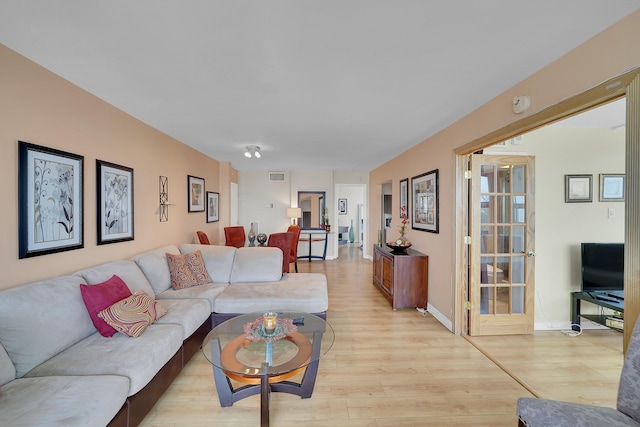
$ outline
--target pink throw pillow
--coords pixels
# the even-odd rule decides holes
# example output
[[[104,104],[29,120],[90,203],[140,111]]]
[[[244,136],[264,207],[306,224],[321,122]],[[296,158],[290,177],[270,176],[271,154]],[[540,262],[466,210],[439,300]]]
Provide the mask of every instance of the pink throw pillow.
[[[102,336],[109,337],[113,336],[117,331],[98,316],[99,312],[109,307],[115,303],[132,295],[131,291],[118,275],[114,275],[109,279],[103,283],[92,285],[80,284],[80,289],[82,297],[88,312],[95,327]]]

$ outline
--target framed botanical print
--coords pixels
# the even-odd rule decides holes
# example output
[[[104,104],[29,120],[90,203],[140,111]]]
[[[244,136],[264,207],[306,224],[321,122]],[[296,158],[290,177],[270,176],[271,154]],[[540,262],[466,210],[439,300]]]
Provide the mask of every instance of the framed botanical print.
[[[206,216],[207,216],[206,223],[215,222],[219,220],[219,193],[215,192],[206,192],[207,199],[207,203]]]
[[[134,194],[133,169],[131,168],[100,160],[96,160],[97,186],[97,245],[126,241],[134,239]]]
[[[19,259],[77,249],[84,247],[83,236],[83,175],[84,157],[82,156],[21,141],[19,141],[18,189],[19,219]]]
[[[201,212],[205,211],[205,179],[189,175],[188,176],[188,212]]]
[[[438,169],[411,178],[412,194],[412,229],[436,233],[439,233],[439,194]]]

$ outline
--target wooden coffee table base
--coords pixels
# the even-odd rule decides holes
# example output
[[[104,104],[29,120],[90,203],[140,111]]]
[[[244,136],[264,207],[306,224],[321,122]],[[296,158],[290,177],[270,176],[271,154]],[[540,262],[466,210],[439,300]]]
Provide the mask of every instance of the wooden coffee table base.
[[[234,402],[259,393],[261,394],[261,426],[269,426],[269,404],[270,392],[282,392],[297,395],[303,398],[308,398],[312,395],[318,368],[322,335],[321,331],[314,334],[313,345],[304,334],[296,333],[291,334],[285,338],[297,345],[299,350],[296,356],[288,362],[272,368],[265,362],[260,369],[260,373],[250,375],[238,373],[257,369],[243,365],[235,357],[237,350],[251,342],[241,336],[231,341],[222,349],[219,340],[211,339],[211,353],[214,379],[221,407],[232,406]],[[285,381],[304,370],[304,374],[300,383]],[[233,389],[230,379],[247,384],[248,385]],[[269,368],[273,372],[276,367],[279,374],[269,375]],[[224,366],[234,371],[226,371],[217,366]],[[314,362],[308,363],[309,359]]]

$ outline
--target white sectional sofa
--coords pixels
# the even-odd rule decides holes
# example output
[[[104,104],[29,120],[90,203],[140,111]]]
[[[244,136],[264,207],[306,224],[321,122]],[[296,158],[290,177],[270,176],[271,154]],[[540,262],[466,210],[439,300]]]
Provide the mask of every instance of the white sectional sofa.
[[[238,314],[256,311],[285,310],[305,311],[325,317],[328,301],[326,277],[322,274],[302,273],[281,274],[282,252],[279,248],[246,248],[185,244],[179,247],[167,246],[140,254],[131,259],[109,262],[74,273],[0,291],[0,425],[41,426],[136,426],[140,422],[199,347],[205,335],[216,323]],[[167,310],[167,314],[155,321],[136,339],[119,332],[107,339],[98,332],[89,315],[79,289],[81,283],[95,285],[106,281],[116,274],[132,292],[143,290]],[[174,290],[166,254],[180,255],[200,251],[212,283]]]

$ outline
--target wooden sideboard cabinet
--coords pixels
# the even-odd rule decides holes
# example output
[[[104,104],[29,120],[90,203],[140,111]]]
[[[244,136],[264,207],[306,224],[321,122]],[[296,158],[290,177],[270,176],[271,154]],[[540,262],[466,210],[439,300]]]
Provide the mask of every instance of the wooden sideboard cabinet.
[[[396,255],[378,245],[374,245],[373,270],[373,284],[380,289],[383,294],[390,302],[394,310],[411,307],[426,307],[428,298],[428,256],[412,249],[408,249],[406,255]]]

